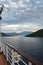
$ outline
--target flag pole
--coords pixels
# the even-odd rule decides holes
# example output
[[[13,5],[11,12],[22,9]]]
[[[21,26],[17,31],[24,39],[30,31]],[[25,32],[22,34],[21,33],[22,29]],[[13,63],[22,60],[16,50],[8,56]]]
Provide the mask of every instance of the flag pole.
[[[2,16],[1,16],[4,6],[3,4],[0,4],[0,53],[1,51],[1,36],[2,38],[1,33],[1,28]]]

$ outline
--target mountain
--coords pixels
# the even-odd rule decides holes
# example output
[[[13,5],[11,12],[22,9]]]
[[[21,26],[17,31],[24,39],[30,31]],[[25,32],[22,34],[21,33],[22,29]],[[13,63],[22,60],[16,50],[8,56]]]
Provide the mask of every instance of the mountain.
[[[25,36],[27,37],[43,37],[43,29],[41,29],[37,31],[32,33],[33,34],[29,34]]]
[[[15,32],[11,33],[6,33],[7,36],[16,36],[20,34],[18,33]]]
[[[29,34],[33,33],[31,31],[27,32],[29,31],[24,31],[20,33],[19,34],[19,35],[23,35],[24,36],[28,34]]]
[[[24,32],[18,33],[15,32],[11,33],[6,33],[6,35],[13,36],[22,35],[20,36],[24,35],[23,36],[27,34],[31,34],[33,32],[29,32],[25,31]]]
[[[17,33],[1,33],[2,36],[16,36],[20,34]]]
[[[23,31],[25,32],[17,33],[16,32],[10,33],[2,33],[2,36],[24,36],[28,34],[29,34],[33,33],[31,32]]]
[[[5,33],[1,33],[2,36],[7,36]]]

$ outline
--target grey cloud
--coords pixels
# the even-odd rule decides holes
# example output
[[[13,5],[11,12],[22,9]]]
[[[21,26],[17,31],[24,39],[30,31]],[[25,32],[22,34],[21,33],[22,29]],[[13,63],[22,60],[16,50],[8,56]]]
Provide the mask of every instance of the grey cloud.
[[[9,24],[23,24],[28,23],[39,24],[39,27],[42,28],[43,28],[43,0],[28,0],[28,2],[25,0],[6,0],[8,1],[4,0],[6,1],[1,1],[7,6],[8,4],[8,7],[6,7],[7,9],[8,10],[3,13],[3,22]],[[13,7],[13,5],[14,5],[14,6]]]

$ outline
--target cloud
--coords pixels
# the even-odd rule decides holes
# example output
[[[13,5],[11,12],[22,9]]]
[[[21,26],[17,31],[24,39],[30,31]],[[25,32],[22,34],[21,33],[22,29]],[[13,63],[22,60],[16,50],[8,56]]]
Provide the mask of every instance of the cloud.
[[[38,12],[38,11],[41,11],[39,9],[41,8],[41,10],[43,9],[41,7],[43,7],[43,4],[41,4],[41,1],[38,0],[18,0],[18,1],[16,1],[14,0],[14,1],[10,0],[7,1],[8,2],[7,4],[4,3],[5,4],[5,6],[8,10],[7,11],[8,11],[8,18],[15,17],[17,18],[18,17],[18,18],[24,15],[24,18],[25,16],[34,14],[34,15],[37,15],[37,14],[35,14],[34,12]],[[13,15],[10,17],[9,15]],[[27,3],[26,1],[28,1]],[[42,13],[40,12],[40,13]],[[4,16],[6,15],[6,14]],[[7,13],[7,12],[6,12]],[[18,17],[19,16],[19,17]]]
[[[17,32],[17,33],[25,31],[33,31],[33,32],[39,29],[39,28],[38,24],[34,24],[30,23],[31,24],[27,23],[20,25],[22,24],[10,24],[12,25],[4,24],[2,22],[2,32],[8,33],[6,32],[10,33],[8,32]]]
[[[13,24],[15,24],[16,25],[17,24],[17,25],[20,25],[20,27],[16,27],[16,30],[15,31],[18,31],[19,30],[19,31],[23,31],[23,30],[35,30],[36,29],[36,30],[40,28],[43,28],[43,0],[7,0],[7,1],[6,0],[0,0],[1,3],[3,3],[5,7],[4,7],[4,11],[3,11],[2,17],[3,16],[3,22],[5,22],[2,24],[7,23],[7,25],[12,25],[10,27],[8,27],[10,29],[10,27],[12,27]],[[26,24],[27,27],[25,27],[25,25],[23,24],[28,23]],[[23,29],[21,25],[23,25],[24,26]],[[30,24],[30,27],[29,27],[29,24]],[[34,26],[36,24],[36,26]],[[37,24],[39,24],[37,25]],[[27,24],[28,24],[28,25]],[[32,25],[31,24],[32,24]],[[6,27],[6,26],[5,26]],[[17,29],[18,28],[18,29]],[[12,30],[13,30],[13,29]]]

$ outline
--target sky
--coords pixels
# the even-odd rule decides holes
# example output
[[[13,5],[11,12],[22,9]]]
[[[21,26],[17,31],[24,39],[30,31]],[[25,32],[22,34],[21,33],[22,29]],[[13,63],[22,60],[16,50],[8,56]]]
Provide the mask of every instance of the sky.
[[[17,33],[25,31],[30,31],[34,32],[40,29],[43,29],[43,0],[0,0],[0,3],[4,4],[4,7],[2,15],[2,22],[1,23],[2,27],[1,28],[2,32],[8,33],[7,32],[9,33],[10,32],[17,32]]]

